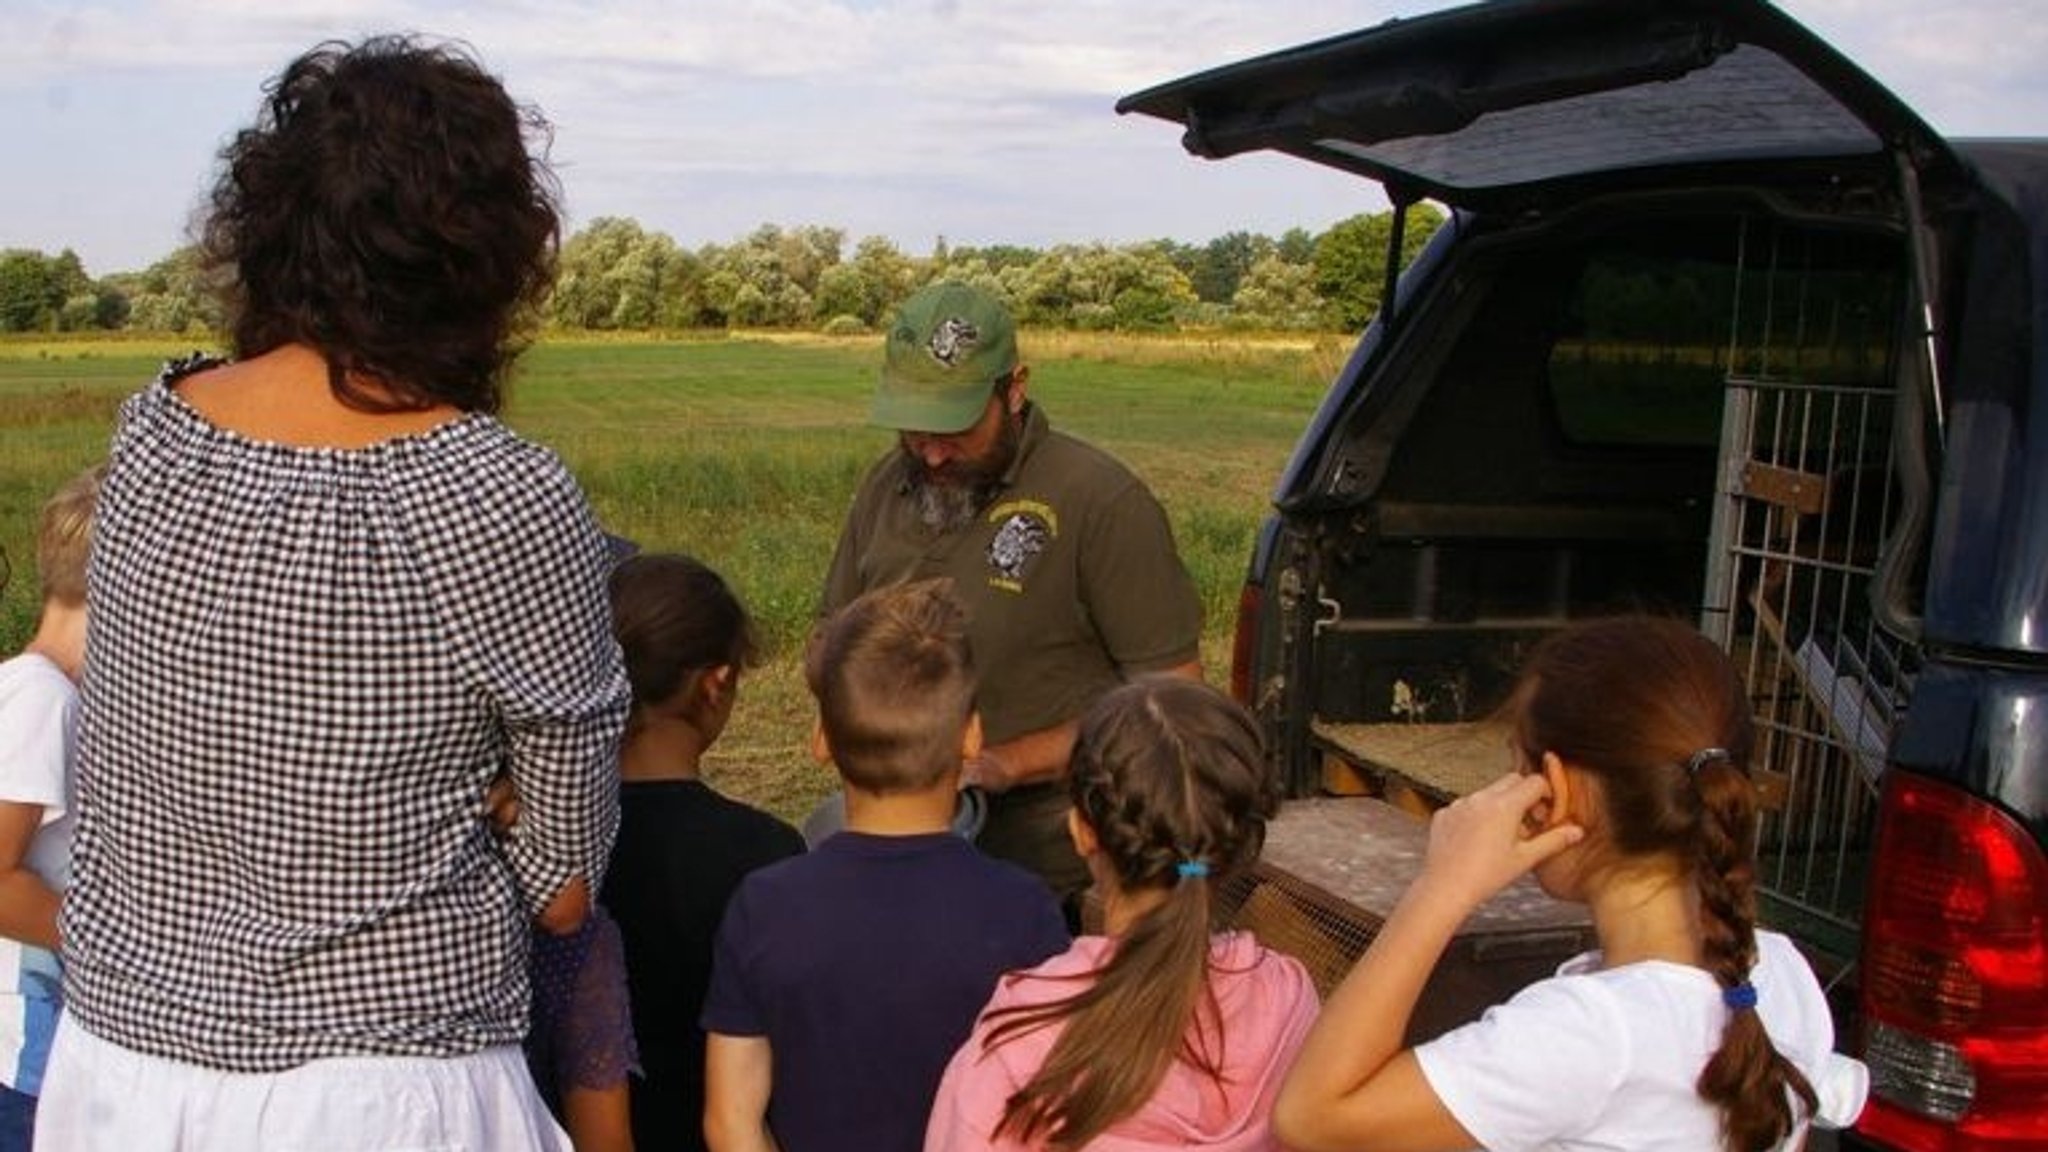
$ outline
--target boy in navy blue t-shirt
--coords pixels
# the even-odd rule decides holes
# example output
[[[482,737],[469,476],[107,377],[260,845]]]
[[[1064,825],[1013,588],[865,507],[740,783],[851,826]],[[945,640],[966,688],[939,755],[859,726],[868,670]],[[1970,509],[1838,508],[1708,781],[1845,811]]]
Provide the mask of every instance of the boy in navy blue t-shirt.
[[[715,946],[712,979],[702,1018],[706,1034],[706,1137],[714,1152],[777,1147],[786,1152],[919,1150],[938,1078],[1005,971],[1033,965],[1067,947],[1067,931],[1051,892],[1029,872],[984,856],[950,831],[960,766],[979,751],[980,727],[973,708],[975,684],[962,610],[943,580],[880,588],[850,603],[822,626],[805,654],[805,674],[820,711],[812,751],[835,764],[845,784],[847,828],[810,852],[750,874],[729,904]]]

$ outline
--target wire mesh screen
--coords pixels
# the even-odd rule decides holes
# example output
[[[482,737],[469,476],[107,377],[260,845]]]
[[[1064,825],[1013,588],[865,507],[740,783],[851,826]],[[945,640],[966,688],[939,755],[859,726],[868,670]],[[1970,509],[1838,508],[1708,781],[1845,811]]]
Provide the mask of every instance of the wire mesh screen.
[[[1264,855],[1254,866],[1221,882],[1213,909],[1217,927],[1251,931],[1265,947],[1292,955],[1303,964],[1321,994],[1327,998],[1370,944],[1387,916],[1419,871],[1426,847],[1426,823],[1381,801],[1357,797],[1291,800],[1269,826]],[[1561,962],[1594,945],[1590,922],[1584,907],[1552,900],[1526,877],[1495,895],[1469,916],[1432,972],[1410,1020],[1407,1041],[1416,1043],[1470,1020],[1532,982],[1553,973]]]
[[[1265,948],[1291,955],[1304,965],[1321,996],[1327,998],[1376,935],[1381,923],[1379,913],[1336,897],[1281,867],[1263,862],[1233,874],[1217,886],[1211,909],[1213,931],[1240,930],[1253,934]],[[1084,932],[1104,931],[1100,895],[1091,888],[1083,897],[1081,919]]]
[[[1555,973],[1561,963],[1596,944],[1589,922],[1574,910],[1561,908],[1538,923],[1482,925],[1460,933],[1435,965],[1411,1015],[1404,1042],[1417,1044],[1479,1017],[1487,1007],[1505,1001],[1525,986]],[[1300,960],[1324,1000],[1329,997],[1371,943],[1382,925],[1382,911],[1340,895],[1286,868],[1263,863],[1228,880],[1217,892],[1218,926],[1250,931],[1265,946]],[[1356,798],[1338,802],[1360,808],[1378,802]],[[1396,874],[1404,884],[1413,878],[1404,866]]]
[[[1780,797],[1762,819],[1757,855],[1766,916],[1844,962],[1854,956],[1877,794],[1892,730],[1904,709],[1918,661],[1914,649],[1882,629],[1871,608],[1871,584],[1899,501],[1893,445],[1895,270],[1842,268],[1809,238],[1793,239],[1747,236],[1724,413],[1722,507],[1718,510],[1707,613],[1742,668],[1758,724],[1757,766],[1782,775]]]
[[[1336,903],[1318,889],[1283,870],[1262,864],[1231,877],[1218,891],[1215,910],[1220,927],[1234,927],[1253,932],[1266,947],[1292,955],[1304,964],[1322,996],[1326,999],[1377,934],[1380,918],[1357,906]]]

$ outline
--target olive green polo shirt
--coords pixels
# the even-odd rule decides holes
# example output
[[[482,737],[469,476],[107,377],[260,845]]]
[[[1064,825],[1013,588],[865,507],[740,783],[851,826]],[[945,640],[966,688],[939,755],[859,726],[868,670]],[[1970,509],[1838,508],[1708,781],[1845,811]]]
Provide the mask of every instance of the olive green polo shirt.
[[[1202,620],[1199,596],[1178,554],[1164,510],[1140,480],[1110,454],[1051,429],[1040,408],[1028,406],[1018,454],[994,499],[971,527],[948,532],[933,530],[919,521],[906,461],[895,447],[869,470],[855,498],[831,564],[822,606],[828,614],[875,586],[948,576],[969,617],[968,629],[979,680],[978,702],[988,742],[999,743],[1077,718],[1094,700],[1129,676],[1197,661]]]

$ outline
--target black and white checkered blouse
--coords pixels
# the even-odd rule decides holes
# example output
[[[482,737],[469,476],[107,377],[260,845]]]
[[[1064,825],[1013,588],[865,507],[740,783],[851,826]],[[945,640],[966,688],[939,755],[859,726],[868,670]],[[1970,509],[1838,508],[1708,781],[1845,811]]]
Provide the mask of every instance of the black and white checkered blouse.
[[[148,1053],[231,1071],[276,1071],[322,1056],[353,1054],[457,1055],[520,1039],[526,1022],[529,919],[574,873],[598,883],[617,823],[616,747],[629,697],[605,602],[606,547],[577,485],[555,458],[484,414],[466,414],[425,433],[348,451],[257,442],[208,423],[169,387],[198,363],[176,365],[124,406],[95,523],[79,753],[74,883],[62,912],[66,1010],[96,1036]],[[497,845],[484,820],[485,788],[502,766],[513,774],[524,807],[512,841]]]

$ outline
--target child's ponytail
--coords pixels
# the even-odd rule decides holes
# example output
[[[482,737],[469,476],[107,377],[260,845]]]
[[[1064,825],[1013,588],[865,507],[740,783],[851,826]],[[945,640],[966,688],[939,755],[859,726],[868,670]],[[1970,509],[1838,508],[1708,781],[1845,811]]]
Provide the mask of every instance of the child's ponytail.
[[[1756,1011],[1756,992],[1748,977],[1756,961],[1754,871],[1751,852],[1756,821],[1754,784],[1724,749],[1710,747],[1695,754],[1687,768],[1700,805],[1695,872],[1700,899],[1703,963],[1720,984],[1729,1014],[1720,1045],[1695,1082],[1701,1096],[1721,1109],[1725,1144],[1733,1152],[1763,1152],[1782,1143],[1798,1122],[1788,1095],[1797,1095],[1808,1116],[1817,1108],[1817,1097],[1804,1075],[1775,1049]]]
[[[1084,718],[1073,761],[1069,791],[1126,893],[1159,892],[1161,897],[1122,934],[1106,964],[1072,997],[1004,1012],[987,1036],[989,1049],[1041,1027],[1065,1024],[1042,1067],[1009,1100],[996,1134],[1063,1150],[1082,1146],[1147,1101],[1176,1060],[1183,1060],[1213,1078],[1220,1077],[1224,1039],[1208,978],[1213,887],[1256,855],[1278,800],[1254,721],[1228,697],[1195,681],[1149,677],[1113,691]]]
[[[1068,1024],[1041,1067],[1009,1100],[995,1134],[1054,1148],[1079,1148],[1147,1100],[1184,1047],[1189,1061],[1214,1076],[1221,1064],[1215,1047],[1215,1011],[1207,996],[1206,961],[1209,944],[1209,883],[1200,877],[1178,882],[1166,900],[1143,915],[1120,940],[1113,955],[1088,988],[1067,999],[1016,1012],[991,1030],[989,1047],[1064,1017]]]

